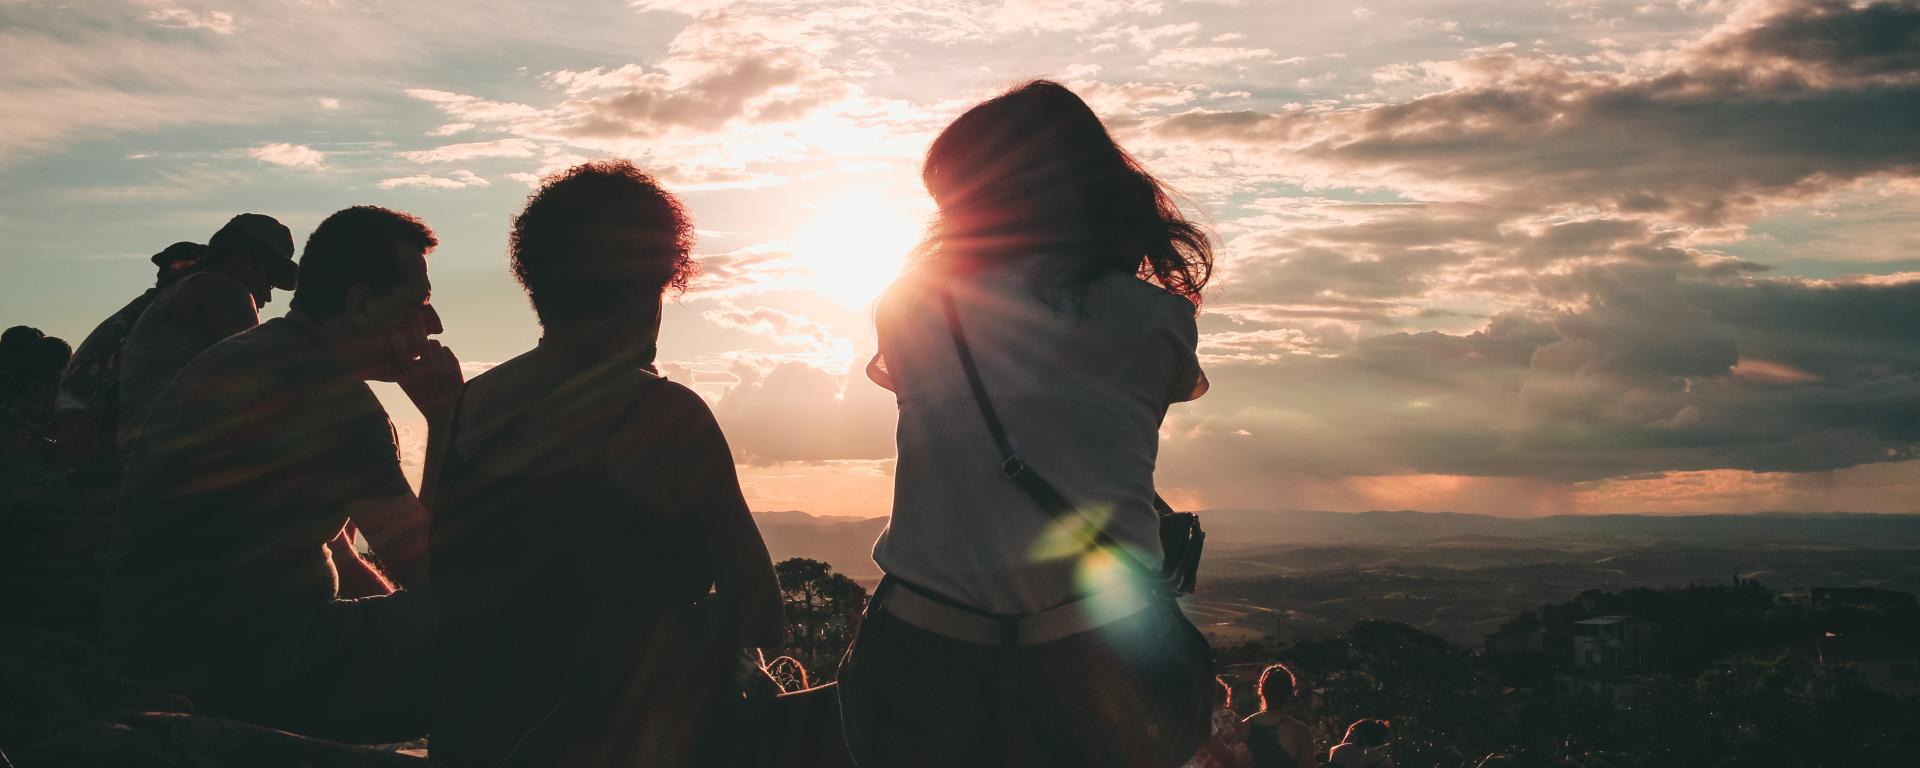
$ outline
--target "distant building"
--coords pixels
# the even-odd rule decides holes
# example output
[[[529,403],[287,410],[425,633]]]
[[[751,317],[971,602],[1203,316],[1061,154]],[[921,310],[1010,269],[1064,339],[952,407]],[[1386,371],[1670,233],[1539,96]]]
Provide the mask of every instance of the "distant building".
[[[1914,698],[1920,695],[1920,652],[1912,646],[1886,635],[1873,632],[1857,632],[1839,633],[1827,632],[1818,642],[1819,662],[1825,665],[1850,666],[1857,670],[1863,683],[1870,689],[1900,698]]]
[[[1594,672],[1613,673],[1640,669],[1658,645],[1659,623],[1626,616],[1601,616],[1574,623],[1574,634],[1572,646],[1574,669]]]

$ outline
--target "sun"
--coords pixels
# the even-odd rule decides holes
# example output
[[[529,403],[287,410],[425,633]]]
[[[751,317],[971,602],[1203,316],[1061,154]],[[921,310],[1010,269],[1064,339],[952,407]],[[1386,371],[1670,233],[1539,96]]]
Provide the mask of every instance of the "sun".
[[[815,205],[812,214],[785,240],[798,274],[795,287],[822,295],[842,305],[855,308],[869,306],[900,273],[910,252],[920,241],[931,205],[916,197],[893,194],[879,186],[839,189]]]

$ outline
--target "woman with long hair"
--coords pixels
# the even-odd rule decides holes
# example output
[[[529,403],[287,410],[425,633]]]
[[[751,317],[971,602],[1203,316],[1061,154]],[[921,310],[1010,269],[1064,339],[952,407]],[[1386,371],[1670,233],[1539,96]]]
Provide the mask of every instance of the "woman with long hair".
[[[1248,730],[1247,740],[1254,768],[1297,768],[1316,765],[1317,759],[1311,728],[1287,714],[1285,709],[1297,693],[1297,680],[1292,670],[1283,664],[1276,663],[1263,670],[1256,685],[1261,709],[1244,720]]]
[[[1180,210],[1165,187],[1118,145],[1086,103],[1060,84],[1035,80],[971,108],[943,131],[928,151],[921,176],[939,211],[915,264],[881,299],[876,317],[879,348],[868,375],[895,393],[899,408],[896,484],[891,524],[875,545],[874,558],[885,573],[840,674],[848,745],[861,766],[955,765],[1174,766],[1189,758],[1207,733],[1215,683],[1205,642],[1151,575],[1163,561],[1153,481],[1159,427],[1170,404],[1197,398],[1207,387],[1197,361],[1195,313],[1212,266],[1211,241]],[[1042,474],[1064,504],[1051,504],[1036,495],[1031,482]]]
[[[744,502],[727,443],[705,402],[688,388],[656,375],[653,365],[664,293],[688,285],[692,226],[678,201],[647,175],[624,161],[588,163],[546,178],[512,225],[510,261],[545,331],[538,346],[470,380],[456,408],[439,478],[427,478],[433,503],[431,576],[438,615],[439,686],[432,736],[435,761],[448,765],[686,765],[697,761],[701,737],[728,715],[717,709],[730,690],[737,701],[740,649],[778,644],[785,625],[769,555]]]

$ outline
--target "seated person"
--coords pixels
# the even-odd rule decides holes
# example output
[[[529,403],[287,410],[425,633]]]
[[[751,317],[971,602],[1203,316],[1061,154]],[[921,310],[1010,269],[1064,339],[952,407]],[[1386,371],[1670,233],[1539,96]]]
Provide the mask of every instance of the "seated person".
[[[1248,742],[1253,768],[1298,768],[1317,765],[1317,761],[1311,729],[1304,723],[1290,716],[1285,710],[1296,694],[1298,683],[1291,669],[1283,664],[1273,664],[1264,669],[1256,684],[1261,709],[1244,720],[1248,728]]]
[[[1330,750],[1328,765],[1337,768],[1394,768],[1394,762],[1384,749],[1390,738],[1390,725],[1388,721],[1373,719],[1362,719],[1351,724],[1342,743]]]
[[[418,590],[426,582],[426,514],[402,475],[392,423],[365,381],[397,381],[432,425],[443,423],[461,383],[457,359],[430,336],[443,330],[431,305],[425,255],[437,242],[425,223],[405,214],[373,206],[335,212],[312,233],[302,259],[304,276],[288,314],[218,343],[192,361],[156,403],[122,485],[106,588],[104,633],[109,656],[127,675],[190,695],[200,711],[339,740],[389,743],[425,733],[430,604]],[[351,521],[404,590],[396,592],[341,539]],[[370,590],[379,596],[340,599]]]
[[[119,391],[116,444],[123,466],[129,449],[152,406],[176,375],[202,352],[221,340],[258,324],[258,308],[271,301],[272,288],[293,289],[297,276],[291,232],[272,217],[252,213],[237,215],[212,236],[196,270],[158,291],[127,333],[118,361]]]
[[[513,765],[683,765],[693,761],[704,736],[734,725],[718,707],[744,647],[778,644],[784,626],[778,587],[768,554],[742,496],[727,443],[705,402],[685,386],[659,378],[652,367],[664,290],[686,287],[692,226],[677,201],[629,163],[607,162],[579,166],[546,180],[513,224],[509,257],[545,331],[538,346],[476,377],[461,394],[438,483],[431,530],[439,662],[432,753],[448,766],[497,766],[511,752]],[[723,765],[739,761],[704,752],[705,761]]]
[[[150,258],[157,268],[156,283],[96,326],[75,351],[60,380],[56,411],[60,454],[65,462],[88,472],[104,471],[117,476],[118,465],[113,455],[118,423],[120,352],[134,324],[161,291],[198,269],[207,252],[206,246],[189,242],[177,242]]]
[[[26,326],[13,326],[0,335],[0,488],[11,488],[15,483],[34,482],[51,479],[46,462],[52,443],[55,395],[60,372],[70,359],[71,349],[64,340],[46,335],[38,329]]]

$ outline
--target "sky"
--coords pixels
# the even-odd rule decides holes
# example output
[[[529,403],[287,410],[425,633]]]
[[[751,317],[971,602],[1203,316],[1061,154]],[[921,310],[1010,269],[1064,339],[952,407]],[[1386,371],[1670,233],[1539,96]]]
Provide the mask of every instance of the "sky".
[[[530,348],[539,329],[505,262],[507,225],[541,174],[597,157],[630,157],[681,196],[697,222],[701,276],[667,311],[660,347],[664,372],[706,396],[728,436],[752,507],[871,517],[889,511],[894,403],[860,374],[873,349],[872,301],[897,272],[933,207],[918,183],[918,159],[939,129],[969,105],[1036,76],[1069,84],[1218,237],[1218,271],[1200,314],[1200,356],[1214,387],[1203,400],[1174,407],[1163,426],[1158,484],[1175,505],[1200,508],[1454,511],[1506,515],[1792,511],[1920,512],[1920,2],[1813,0],[1298,2],[1294,0],[797,0],[136,2],[0,0],[0,324],[27,323],[75,341],[152,281],[149,255],[178,240],[202,241],[239,211],[273,214],[301,241],[327,213],[354,204],[380,204],[423,216],[442,241],[429,260],[445,337],[471,374]],[[416,463],[423,422],[395,389],[380,389]]]

